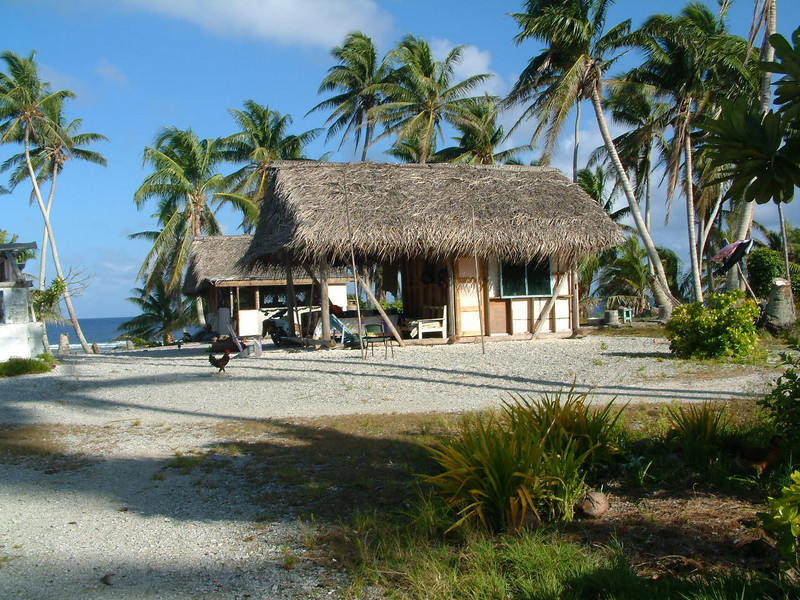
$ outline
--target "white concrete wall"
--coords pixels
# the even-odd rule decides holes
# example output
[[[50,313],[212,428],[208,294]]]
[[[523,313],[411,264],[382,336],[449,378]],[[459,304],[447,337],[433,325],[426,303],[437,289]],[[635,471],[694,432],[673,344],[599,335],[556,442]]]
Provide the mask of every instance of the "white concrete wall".
[[[14,323],[12,324],[0,324],[0,362],[6,361],[10,358],[28,358],[35,357],[45,351],[42,340],[43,330],[41,323]]]

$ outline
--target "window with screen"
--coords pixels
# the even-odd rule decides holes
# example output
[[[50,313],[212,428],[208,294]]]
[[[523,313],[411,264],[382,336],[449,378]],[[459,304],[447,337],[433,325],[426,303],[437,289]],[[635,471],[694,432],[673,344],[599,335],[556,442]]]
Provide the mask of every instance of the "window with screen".
[[[552,295],[550,262],[549,261],[523,264],[500,263],[501,297],[523,297],[548,296]]]

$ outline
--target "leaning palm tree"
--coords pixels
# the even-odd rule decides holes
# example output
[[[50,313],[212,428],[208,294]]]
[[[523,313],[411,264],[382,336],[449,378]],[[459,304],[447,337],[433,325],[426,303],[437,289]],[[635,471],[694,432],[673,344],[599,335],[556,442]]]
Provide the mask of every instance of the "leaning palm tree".
[[[117,330],[122,332],[122,337],[135,337],[147,340],[161,338],[165,345],[174,342],[174,331],[196,324],[197,320],[191,304],[183,306],[179,293],[167,291],[164,282],[159,280],[155,282],[155,287],[150,293],[142,288],[135,288],[131,291],[136,295],[126,299],[140,309],[141,314],[121,324]]]
[[[509,104],[531,102],[525,114],[531,116],[539,114],[554,115],[554,122],[568,111],[578,98],[587,97],[591,100],[603,140],[630,208],[638,232],[654,270],[652,291],[659,305],[669,307],[674,305],[663,266],[638,205],[637,198],[610,134],[603,108],[604,71],[616,59],[606,55],[624,44],[630,29],[630,19],[605,31],[606,13],[613,0],[530,0],[525,3],[527,12],[514,16],[523,31],[516,38],[519,43],[530,38],[546,43],[546,49],[532,59],[515,84],[509,97]]]
[[[228,177],[233,192],[246,195],[258,204],[264,196],[270,179],[270,164],[276,160],[294,160],[304,158],[304,148],[320,134],[319,128],[294,135],[287,132],[292,123],[291,115],[283,115],[251,100],[245,100],[243,111],[232,109],[228,111],[242,130],[225,139],[224,144],[228,150],[227,160],[245,164],[241,168]],[[255,226],[255,222],[246,220],[241,224],[248,233]]]
[[[342,131],[341,147],[351,133],[354,137],[356,152],[362,146],[361,161],[366,161],[368,150],[374,138],[375,124],[370,117],[371,111],[386,100],[380,88],[391,72],[391,57],[378,58],[378,53],[371,39],[363,33],[356,31],[347,35],[342,46],[334,47],[330,54],[340,62],[329,69],[319,88],[318,93],[329,92],[338,93],[313,107],[309,112],[332,109],[332,113],[325,123],[328,128],[327,141]]]
[[[35,199],[42,215],[49,242],[58,279],[66,281],[61,265],[48,210],[43,199],[32,157],[32,146],[61,142],[67,143],[68,137],[58,121],[53,121],[54,105],[62,103],[64,99],[74,97],[73,93],[65,90],[52,92],[48,83],[42,81],[39,75],[34,51],[26,58],[9,51],[5,51],[0,57],[5,63],[8,73],[0,72],[0,143],[21,142],[24,149],[25,163]],[[77,337],[85,353],[91,353],[91,349],[84,336],[74,311],[69,290],[66,286],[63,291],[64,302]]]
[[[222,233],[214,213],[224,203],[244,213],[246,219],[254,221],[257,213],[256,202],[244,195],[228,192],[229,183],[218,170],[219,165],[230,157],[221,140],[199,139],[192,130],[182,130],[168,126],[157,133],[153,146],[144,149],[144,162],[154,168],[134,194],[134,202],[140,211],[150,199],[158,201],[156,216],[161,230],[131,234],[131,238],[147,239],[153,243],[138,274],[144,281],[143,289],[150,292],[163,280],[167,292],[171,293],[180,287],[188,263],[189,248],[193,239],[203,234],[214,235]],[[195,304],[199,323],[205,325],[202,300],[198,298]]]
[[[486,165],[509,162],[522,152],[531,149],[530,145],[519,146],[502,150],[497,149],[505,139],[504,127],[497,124],[498,106],[496,98],[488,94],[480,97],[468,98],[453,116],[453,124],[461,135],[454,138],[459,145],[443,149],[435,154],[434,161],[468,164],[481,164]]]
[[[691,1],[677,17],[660,14],[650,17],[634,35],[646,55],[645,62],[627,73],[624,80],[654,88],[659,96],[674,104],[670,122],[674,134],[667,157],[667,187],[668,215],[672,198],[683,173],[682,188],[685,199],[689,253],[695,300],[703,301],[700,259],[698,249],[696,210],[693,181],[694,154],[691,134],[696,116],[717,105],[721,98],[739,93],[746,93],[752,88],[743,65],[746,48],[744,40],[728,33],[723,19],[716,16],[704,5]]]
[[[60,128],[62,135],[46,139],[42,138],[38,144],[31,148],[30,157],[41,190],[41,185],[49,180],[49,191],[46,204],[46,213],[50,214],[55,192],[57,179],[67,161],[75,159],[106,166],[107,161],[100,153],[86,149],[84,146],[101,141],[109,141],[105,136],[95,133],[81,133],[82,118],[67,122],[63,110],[63,101],[58,99],[44,109],[49,113],[47,117]],[[18,153],[5,161],[0,167],[0,172],[11,170],[10,179],[11,189],[28,179],[27,165],[24,153]],[[49,242],[48,229],[44,227],[39,272],[39,290],[45,289],[47,247]],[[35,202],[35,194],[31,193],[31,202]]]
[[[396,135],[396,146],[412,138],[418,138],[420,146],[419,162],[426,163],[432,154],[431,150],[437,137],[444,140],[443,123],[453,124],[463,110],[469,92],[490,78],[490,74],[477,74],[453,84],[454,67],[461,61],[464,46],[459,46],[451,50],[442,62],[435,61],[430,46],[426,40],[408,34],[390,54],[400,65],[392,74],[387,82],[376,86],[388,99],[371,110],[371,118],[385,125],[386,130],[378,139],[391,134]]]
[[[671,105],[665,102],[658,102],[655,98],[655,90],[641,86],[635,86],[616,79],[608,84],[609,93],[605,103],[606,108],[611,110],[612,121],[619,125],[626,126],[628,130],[613,140],[620,156],[621,161],[632,179],[636,195],[644,211],[644,219],[647,230],[651,232],[652,174],[655,167],[653,155],[655,150],[657,157],[663,157],[666,149],[664,132],[667,127]],[[589,162],[590,166],[602,160],[610,168],[614,168],[603,145],[592,153]]]

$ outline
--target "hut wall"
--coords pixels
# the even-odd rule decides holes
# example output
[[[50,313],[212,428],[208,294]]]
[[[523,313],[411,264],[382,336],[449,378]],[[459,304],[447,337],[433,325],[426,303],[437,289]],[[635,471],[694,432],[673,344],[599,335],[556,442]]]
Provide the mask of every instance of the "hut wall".
[[[501,296],[501,275],[500,260],[494,260],[486,265],[487,290],[489,298],[488,305],[488,327],[490,335],[521,334],[532,332],[545,305],[550,297],[550,293],[533,296],[505,297]],[[565,268],[560,262],[554,259],[550,261],[550,289],[558,294],[553,309],[542,328],[541,332],[566,332],[571,330],[571,311],[569,278],[564,277],[558,290],[552,289],[557,280],[557,275]],[[477,329],[473,335],[477,334]]]
[[[27,289],[19,287],[2,287],[0,291],[0,361],[5,361],[12,357],[23,358],[30,358],[36,356],[44,351],[43,342],[43,328],[41,323],[33,322],[31,308]]]

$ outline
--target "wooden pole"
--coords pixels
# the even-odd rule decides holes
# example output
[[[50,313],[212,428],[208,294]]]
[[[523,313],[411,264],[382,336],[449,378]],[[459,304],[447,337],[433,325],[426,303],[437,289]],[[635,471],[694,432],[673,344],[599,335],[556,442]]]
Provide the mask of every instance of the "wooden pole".
[[[406,346],[401,336],[376,298],[369,287],[365,285],[363,281],[358,277],[367,295],[381,316],[396,340],[401,347]]]
[[[320,280],[320,296],[322,327],[322,340],[325,347],[332,347],[336,345],[332,342],[331,331],[330,307],[328,285],[328,262],[322,259],[319,264]]]
[[[482,351],[482,354],[485,354],[484,325],[484,317],[482,303],[482,296],[481,291],[479,266],[477,252],[477,243],[474,207],[472,213],[473,253],[474,257],[475,275],[476,293],[478,300],[480,335]]]
[[[539,333],[545,321],[552,309],[556,299],[559,294],[559,291],[565,275],[562,273],[557,277],[552,296],[548,299],[537,320],[532,336],[534,340]]]
[[[289,324],[290,330],[288,334],[290,338],[294,338],[296,335],[296,318],[295,295],[292,268],[288,258],[286,261],[286,284],[287,282],[286,299],[287,303]]]
[[[356,302],[358,325],[358,332],[359,346],[362,359],[366,359],[366,349],[363,340],[363,332],[362,321],[359,298],[358,283],[358,277],[354,254],[354,246],[349,207],[346,184],[346,166],[343,172],[343,189],[346,218],[350,246],[351,264]]]
[[[451,343],[457,340],[455,317],[456,313],[456,283],[454,259],[448,259],[447,266],[448,281],[447,292],[448,299],[447,306],[447,334]]]
[[[577,337],[583,334],[583,332],[580,327],[580,316],[579,293],[579,283],[577,266],[576,264],[571,273],[571,310],[573,314],[572,323],[572,337]]]

